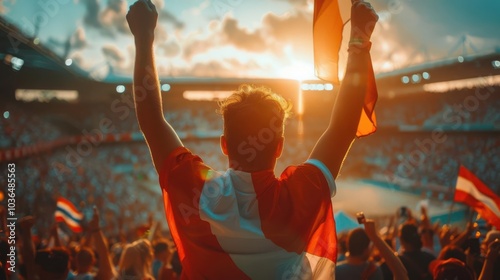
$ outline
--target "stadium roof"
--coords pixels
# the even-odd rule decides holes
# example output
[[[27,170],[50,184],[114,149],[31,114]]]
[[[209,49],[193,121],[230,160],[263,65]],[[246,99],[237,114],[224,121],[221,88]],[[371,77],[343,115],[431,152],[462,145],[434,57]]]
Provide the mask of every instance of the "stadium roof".
[[[307,79],[312,77],[312,42],[311,37],[313,0],[259,0],[253,1],[201,0],[168,2],[163,0],[154,0],[160,14],[157,35],[156,55],[160,75],[164,77],[181,78],[284,78]],[[23,36],[44,49],[50,50],[50,54],[36,50],[43,56],[58,56],[58,66],[70,65],[72,72],[98,80],[113,82],[130,80],[133,64],[133,41],[125,20],[125,15],[132,1],[116,0],[101,1],[95,0],[0,1],[0,18]],[[465,0],[421,1],[401,0],[372,0],[373,4],[380,17],[379,24],[374,33],[372,55],[377,73],[389,72],[425,63],[496,52],[500,47],[499,18],[500,1],[486,0],[479,3]],[[43,67],[55,67],[27,50],[25,63]],[[11,41],[6,42],[3,36],[0,52],[4,54]],[[340,0],[344,16],[350,0]]]

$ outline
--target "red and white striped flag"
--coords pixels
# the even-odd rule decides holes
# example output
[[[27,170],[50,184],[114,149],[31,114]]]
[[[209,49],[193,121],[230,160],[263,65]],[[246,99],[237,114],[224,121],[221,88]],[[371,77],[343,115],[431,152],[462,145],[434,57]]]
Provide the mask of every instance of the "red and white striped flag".
[[[481,215],[487,222],[493,225],[498,229],[500,229],[500,197],[498,196],[470,171],[463,166],[460,166],[460,168],[455,190],[454,201],[461,202],[468,205]]]
[[[81,223],[83,219],[83,214],[79,211],[76,208],[71,202],[64,198],[59,197],[57,201],[57,206],[55,214],[55,218],[57,222],[65,222],[72,231],[78,233],[82,231]]]
[[[339,7],[339,0],[315,0],[314,7],[313,34],[315,73],[318,78],[331,82],[335,84],[339,84],[338,72],[339,56],[342,41],[343,25],[344,20],[342,17]],[[369,66],[370,72],[368,76],[364,105],[361,112],[361,117],[358,126],[356,136],[360,137],[369,135],[375,132],[377,124],[374,108],[378,97],[374,73],[371,64]],[[351,0],[341,0],[346,2]]]

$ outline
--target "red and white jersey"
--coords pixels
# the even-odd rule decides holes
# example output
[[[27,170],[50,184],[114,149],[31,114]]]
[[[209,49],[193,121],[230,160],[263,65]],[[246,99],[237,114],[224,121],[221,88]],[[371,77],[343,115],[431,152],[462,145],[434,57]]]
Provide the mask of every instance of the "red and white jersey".
[[[160,184],[162,188],[167,219],[172,235],[177,246],[183,269],[181,278],[186,279],[333,279],[337,253],[335,225],[331,200],[336,188],[333,177],[324,164],[317,160],[309,160],[302,165],[288,167],[278,179],[272,170],[249,173],[230,169],[223,173],[216,172],[203,163],[201,159],[182,146],[172,152],[165,161],[160,177]]]

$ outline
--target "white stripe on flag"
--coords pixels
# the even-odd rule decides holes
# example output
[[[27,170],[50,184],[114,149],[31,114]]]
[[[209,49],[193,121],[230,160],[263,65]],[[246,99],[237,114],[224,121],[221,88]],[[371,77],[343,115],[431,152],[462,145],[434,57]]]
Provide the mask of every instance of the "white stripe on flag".
[[[74,218],[72,219],[78,220],[82,220],[83,218],[83,214],[78,212],[75,212],[70,206],[65,203],[60,201],[60,202],[57,203],[57,207],[60,208],[64,210]]]
[[[61,217],[69,226],[74,227],[80,227],[80,224],[76,222],[66,215],[65,214],[65,213],[60,211],[56,211],[55,216],[57,217]]]
[[[456,185],[456,190],[459,190],[469,194],[476,199],[484,204],[498,217],[500,217],[500,210],[498,206],[495,202],[495,201],[478,190],[472,182],[463,177],[458,177]]]

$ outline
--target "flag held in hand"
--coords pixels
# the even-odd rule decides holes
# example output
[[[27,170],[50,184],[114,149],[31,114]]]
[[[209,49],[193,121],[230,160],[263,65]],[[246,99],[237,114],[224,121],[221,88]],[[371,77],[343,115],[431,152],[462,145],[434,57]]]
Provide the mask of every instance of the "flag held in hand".
[[[454,201],[461,202],[471,207],[477,212],[489,223],[493,225],[498,229],[500,229],[500,198],[477,177],[470,171],[463,166],[460,166],[458,177],[456,184],[456,188],[454,197]]]
[[[341,15],[338,2],[340,0],[315,0],[314,7],[313,30],[314,59],[315,67],[315,75],[319,78],[331,82],[335,84],[339,84],[338,72],[339,54],[342,42],[343,24],[344,20]],[[364,105],[361,109],[361,115],[356,135],[358,137],[368,136],[376,131],[377,123],[374,109],[378,96],[373,69],[370,61],[368,72]],[[360,0],[352,0],[351,3],[360,2]]]
[[[81,223],[83,219],[83,214],[77,210],[75,206],[71,202],[64,198],[60,197],[57,200],[57,207],[55,213],[55,218],[57,222],[62,222],[66,223],[71,230],[78,233],[82,231]]]

